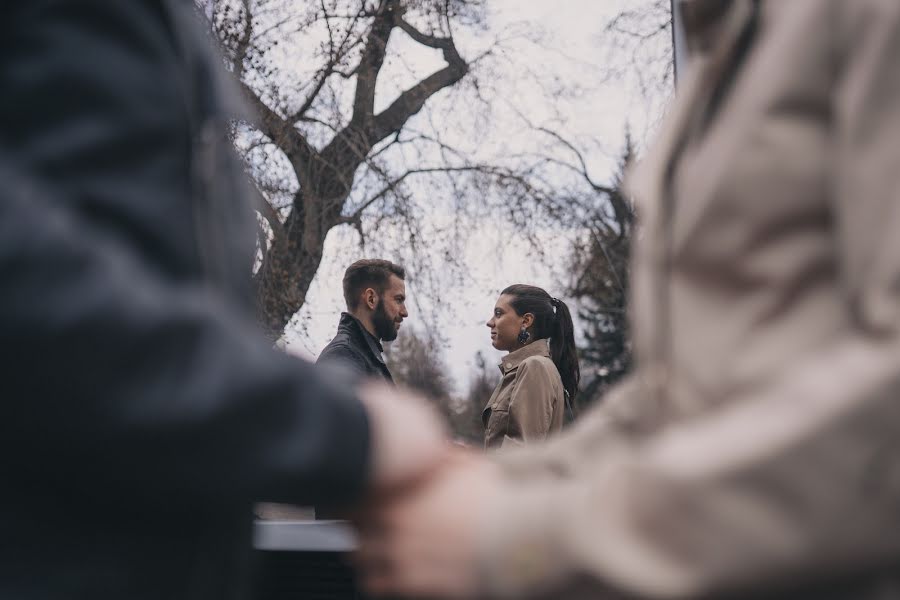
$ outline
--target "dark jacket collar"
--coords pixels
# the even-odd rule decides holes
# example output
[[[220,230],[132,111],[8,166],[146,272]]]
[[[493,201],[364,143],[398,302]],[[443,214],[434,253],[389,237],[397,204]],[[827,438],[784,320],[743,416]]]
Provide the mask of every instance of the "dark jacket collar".
[[[360,320],[351,314],[346,312],[342,312],[339,324],[339,329],[346,329],[348,333],[355,334],[363,339],[371,351],[374,357],[384,365],[383,351],[383,347],[379,339],[377,338],[367,330]]]

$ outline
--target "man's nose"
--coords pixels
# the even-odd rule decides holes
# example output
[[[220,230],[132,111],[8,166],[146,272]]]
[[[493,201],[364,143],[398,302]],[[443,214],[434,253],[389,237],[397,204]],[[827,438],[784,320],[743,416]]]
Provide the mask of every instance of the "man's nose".
[[[401,306],[400,313],[399,313],[402,318],[406,318],[410,315],[409,314],[407,310],[404,306]]]

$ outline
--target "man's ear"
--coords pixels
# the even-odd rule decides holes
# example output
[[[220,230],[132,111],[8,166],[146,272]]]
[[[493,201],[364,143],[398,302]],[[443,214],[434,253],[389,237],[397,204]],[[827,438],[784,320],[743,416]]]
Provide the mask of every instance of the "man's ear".
[[[526,313],[523,317],[523,326],[527,329],[531,327],[534,322],[534,315],[531,313]]]
[[[373,288],[366,288],[363,294],[363,300],[366,305],[370,310],[374,310],[378,303],[378,296]]]

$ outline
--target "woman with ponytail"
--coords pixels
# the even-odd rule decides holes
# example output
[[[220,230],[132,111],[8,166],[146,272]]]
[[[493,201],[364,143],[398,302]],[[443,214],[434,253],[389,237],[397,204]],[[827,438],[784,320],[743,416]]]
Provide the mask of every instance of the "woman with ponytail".
[[[497,300],[492,317],[486,324],[490,329],[493,347],[508,352],[500,364],[502,378],[481,415],[485,429],[485,448],[497,448],[511,440],[526,442],[543,439],[562,428],[567,412],[571,413],[579,382],[580,374],[571,315],[565,303],[551,296],[543,289],[531,285],[517,284],[506,288]]]

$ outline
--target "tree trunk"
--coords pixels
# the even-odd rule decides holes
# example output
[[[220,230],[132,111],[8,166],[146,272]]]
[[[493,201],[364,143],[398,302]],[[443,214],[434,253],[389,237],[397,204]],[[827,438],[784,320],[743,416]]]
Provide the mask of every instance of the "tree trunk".
[[[274,340],[278,339],[293,316],[304,304],[309,287],[319,267],[323,256],[324,234],[317,232],[314,236],[307,235],[308,224],[301,218],[294,218],[300,213],[295,209],[280,231],[276,232],[274,238],[261,266],[254,278],[259,322],[267,335]]]
[[[359,62],[347,79],[356,79],[352,112],[328,144],[319,151],[309,143],[298,124],[329,76],[340,75],[340,55],[331,56],[332,62],[322,68],[319,84],[313,86],[313,93],[303,104],[299,113],[291,114],[273,109],[241,77],[250,45],[252,22],[247,4],[242,22],[235,28],[239,34],[235,46],[235,72],[250,104],[257,113],[257,126],[289,159],[300,185],[285,223],[271,222],[274,238],[254,279],[259,320],[265,332],[273,339],[280,337],[292,317],[304,304],[307,292],[322,259],[325,236],[330,229],[348,218],[358,220],[362,209],[342,219],[342,209],[352,190],[357,170],[365,163],[376,144],[400,132],[409,119],[420,111],[428,100],[443,89],[451,87],[467,74],[469,66],[458,53],[452,38],[423,33],[404,20],[405,4],[400,0],[381,0],[370,16],[373,23],[366,34]],[[402,92],[380,113],[375,113],[375,92],[392,32],[399,27],[419,44],[442,52],[446,65]],[[395,177],[380,173],[389,190]]]

